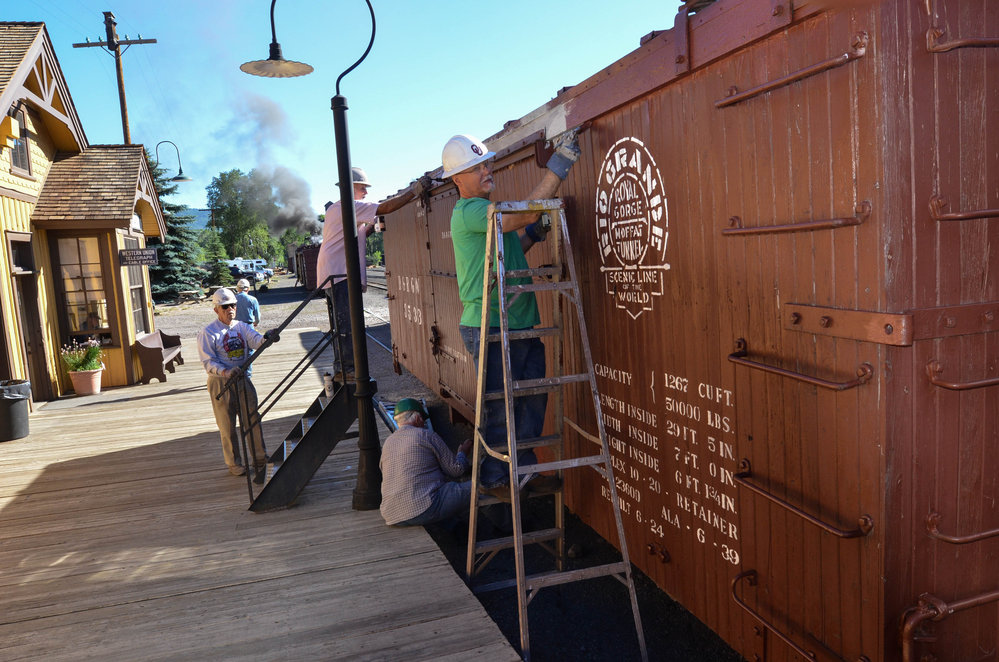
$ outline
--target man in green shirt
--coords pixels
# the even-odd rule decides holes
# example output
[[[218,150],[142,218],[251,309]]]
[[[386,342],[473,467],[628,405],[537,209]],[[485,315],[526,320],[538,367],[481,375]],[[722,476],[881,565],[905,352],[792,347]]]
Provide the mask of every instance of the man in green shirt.
[[[445,145],[442,156],[445,177],[451,177],[459,191],[459,198],[451,217],[451,234],[455,255],[459,294],[463,307],[459,332],[474,361],[478,362],[482,301],[483,279],[489,198],[494,188],[490,161],[494,155],[482,142],[469,135],[456,135]],[[540,213],[508,215],[504,220],[503,242],[506,269],[528,269],[525,253],[536,243],[544,240],[548,229],[539,220]],[[529,194],[528,199],[552,198],[580,154],[574,131],[560,138],[540,182]],[[541,378],[545,376],[545,347],[538,337],[510,341],[512,377],[516,380]],[[518,440],[541,437],[548,396],[540,394],[516,398],[514,405]],[[532,292],[505,300],[510,330],[531,328],[540,322],[536,298]],[[509,500],[509,475],[504,464],[486,456],[480,474],[482,491],[505,500]],[[486,402],[485,437],[490,446],[506,445],[505,407],[500,399]],[[491,343],[487,351],[487,391],[499,391],[504,388],[501,349],[498,343]],[[558,487],[558,478],[538,475],[528,481],[528,489],[543,491]],[[490,327],[499,330],[498,293],[494,291],[490,303]],[[518,454],[519,465],[535,464],[537,460],[532,449]],[[509,283],[530,282],[530,278],[523,278]]]

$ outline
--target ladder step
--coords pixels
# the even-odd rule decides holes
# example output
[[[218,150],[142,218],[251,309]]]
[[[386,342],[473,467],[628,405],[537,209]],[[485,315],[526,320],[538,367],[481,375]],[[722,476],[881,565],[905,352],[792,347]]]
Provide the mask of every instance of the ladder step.
[[[514,547],[514,538],[512,535],[481,542],[477,542],[475,546],[475,552],[479,554],[494,552]],[[522,539],[524,544],[535,544],[541,542],[558,539],[564,535],[560,529],[555,528],[526,532],[522,533]]]
[[[504,289],[506,293],[538,292],[547,291],[574,291],[574,286],[572,281],[560,281],[556,282],[548,282],[524,284],[507,284]]]
[[[524,465],[518,465],[518,471],[519,475],[527,475],[533,473],[545,472],[606,464],[605,458],[601,455],[593,455],[584,457],[545,462],[539,462],[534,464]]]
[[[543,267],[530,269],[508,270],[505,273],[507,278],[542,277],[560,276],[563,268],[554,266]]]
[[[525,587],[528,591],[577,581],[611,575],[623,575],[627,570],[627,564],[622,561],[615,563],[562,572],[554,571],[529,575],[525,579]],[[517,586],[517,578],[512,578],[472,587],[473,593],[483,593]]]
[[[539,447],[552,446],[559,443],[562,439],[560,435],[548,435],[544,436],[517,440],[517,450],[525,450]],[[499,444],[489,447],[496,451],[506,453],[508,449],[506,444]]]
[[[589,381],[590,376],[588,373],[565,375],[558,377],[552,377],[529,380],[513,381],[513,391],[515,396],[522,396],[550,392],[556,390],[564,384]],[[505,393],[500,391],[486,393],[484,396],[486,400],[499,400],[505,398]]]
[[[558,327],[537,327],[532,329],[514,330],[508,331],[508,339],[515,340],[553,336],[557,335],[561,332]],[[487,336],[487,342],[497,342],[501,340],[501,334],[497,333],[492,333]]]

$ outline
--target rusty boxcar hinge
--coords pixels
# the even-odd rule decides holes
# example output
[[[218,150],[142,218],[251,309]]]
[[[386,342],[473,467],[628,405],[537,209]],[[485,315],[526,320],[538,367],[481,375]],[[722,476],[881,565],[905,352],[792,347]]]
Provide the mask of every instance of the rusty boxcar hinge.
[[[849,51],[813,65],[806,67],[781,78],[762,84],[742,92],[734,85],[730,87],[726,97],[715,101],[716,108],[723,108],[756,96],[790,84],[843,65],[865,55],[869,38],[867,32],[860,32],[854,37]]]
[[[795,331],[890,345],[903,346],[911,345],[913,340],[913,320],[910,314],[840,309],[791,303],[786,303],[783,315],[785,329]]]

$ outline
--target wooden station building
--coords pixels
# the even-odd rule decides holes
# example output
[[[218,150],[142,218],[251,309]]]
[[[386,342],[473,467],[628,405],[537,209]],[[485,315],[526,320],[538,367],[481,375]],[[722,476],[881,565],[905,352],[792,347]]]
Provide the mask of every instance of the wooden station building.
[[[33,401],[51,400],[71,388],[58,349],[74,339],[99,338],[104,346],[104,386],[135,384],[139,375],[130,348],[136,336],[154,330],[147,266],[122,264],[127,251],[145,248],[147,237],[165,237],[165,223],[142,145],[89,145],[44,23],[0,22],[0,236],[0,380],[30,379]]]

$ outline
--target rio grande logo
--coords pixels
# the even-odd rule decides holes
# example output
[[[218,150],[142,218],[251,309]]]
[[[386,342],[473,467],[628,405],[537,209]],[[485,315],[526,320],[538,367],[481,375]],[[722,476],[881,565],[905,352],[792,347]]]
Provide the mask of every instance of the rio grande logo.
[[[665,272],[671,267],[665,260],[668,237],[668,212],[661,175],[651,154],[642,141],[632,137],[619,139],[608,151],[600,168],[596,193],[596,228],[600,255],[607,293],[613,297],[616,307],[625,310],[633,318],[653,309],[654,298],[663,295]]]

